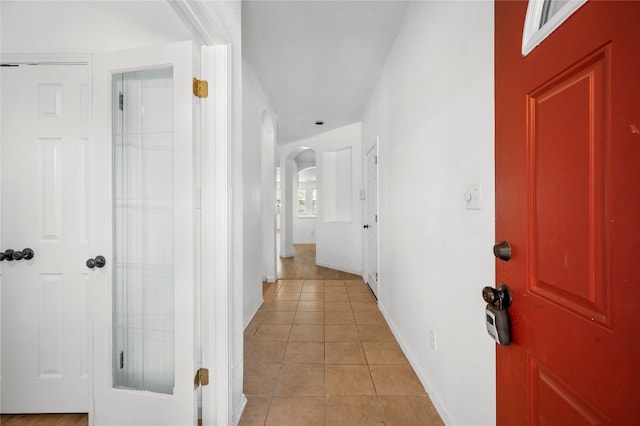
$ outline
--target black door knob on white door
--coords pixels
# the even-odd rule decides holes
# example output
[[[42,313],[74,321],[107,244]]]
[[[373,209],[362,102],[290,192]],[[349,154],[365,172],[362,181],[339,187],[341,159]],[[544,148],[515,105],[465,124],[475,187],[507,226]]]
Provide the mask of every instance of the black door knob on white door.
[[[86,266],[91,269],[95,267],[100,268],[104,267],[106,263],[106,259],[102,256],[99,255],[94,258],[89,258],[86,262]]]
[[[0,261],[7,260],[7,261],[20,260],[31,260],[34,256],[34,251],[29,248],[25,248],[24,250],[18,251],[12,249],[8,249],[3,252],[0,252]]]

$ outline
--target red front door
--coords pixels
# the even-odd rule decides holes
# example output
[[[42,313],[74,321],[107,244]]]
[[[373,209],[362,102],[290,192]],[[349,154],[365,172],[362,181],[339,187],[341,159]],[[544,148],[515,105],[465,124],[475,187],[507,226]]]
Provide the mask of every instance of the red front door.
[[[497,421],[503,425],[548,424],[567,425],[590,424],[640,424],[640,1],[609,2],[589,1],[526,57],[521,55],[521,41],[527,2],[495,2],[496,147],[496,238],[511,243],[512,260],[496,262],[497,282],[509,285],[514,300],[510,310],[513,344],[497,347]]]

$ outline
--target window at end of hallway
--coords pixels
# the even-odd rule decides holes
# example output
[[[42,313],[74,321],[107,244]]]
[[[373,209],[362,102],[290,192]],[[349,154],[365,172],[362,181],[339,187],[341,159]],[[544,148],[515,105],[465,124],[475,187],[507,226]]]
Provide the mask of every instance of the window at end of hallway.
[[[316,189],[313,189],[312,198],[312,214],[315,215],[316,215],[317,207],[317,194]]]
[[[300,214],[304,214],[306,209],[305,210],[306,192],[304,189],[300,189],[299,191],[298,189],[298,211]]]

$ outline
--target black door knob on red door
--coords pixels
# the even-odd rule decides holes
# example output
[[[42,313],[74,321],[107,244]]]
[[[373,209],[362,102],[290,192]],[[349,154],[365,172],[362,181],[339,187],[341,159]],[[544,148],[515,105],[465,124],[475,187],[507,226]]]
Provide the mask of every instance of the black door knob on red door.
[[[482,291],[482,296],[485,301],[490,305],[497,305],[500,310],[506,309],[511,305],[512,301],[511,292],[506,284],[500,284],[497,289],[489,286],[484,287]]]
[[[96,256],[95,258],[91,258],[86,261],[86,266],[91,269],[95,267],[100,268],[104,267],[106,263],[106,259],[102,256]]]
[[[506,262],[510,260],[512,253],[510,244],[506,241],[501,241],[493,246],[493,253],[495,257]]]

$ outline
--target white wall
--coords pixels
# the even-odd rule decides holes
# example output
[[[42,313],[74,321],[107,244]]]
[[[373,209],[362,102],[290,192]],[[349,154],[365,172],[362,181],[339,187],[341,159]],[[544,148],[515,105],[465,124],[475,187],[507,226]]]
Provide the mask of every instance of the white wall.
[[[277,123],[274,112],[270,110],[264,110],[262,117],[262,139],[261,146],[262,156],[261,161],[262,189],[261,193],[262,199],[262,258],[262,272],[263,280],[269,282],[273,283],[277,281],[277,270],[278,266],[277,257],[277,238],[276,231],[278,227],[277,218],[276,195],[277,179],[275,147],[277,138]]]
[[[315,244],[316,242],[315,234],[316,230],[316,218],[312,216],[300,216],[294,215],[293,234],[294,244]]]
[[[360,178],[362,171],[361,138],[361,124],[357,123],[326,133],[328,139],[323,140],[321,135],[315,138],[322,144],[322,148],[317,148],[318,157],[317,162],[318,166],[318,217],[316,225],[316,264],[360,275],[362,271],[362,249],[361,236],[363,232],[362,219],[363,202],[359,199],[360,185]],[[336,151],[351,147],[351,214],[350,221],[337,220],[349,216],[346,212],[342,211],[339,215],[333,216],[336,221],[330,222],[326,221],[324,216],[323,199],[325,189],[323,185],[325,169],[324,164],[324,154],[328,151]],[[339,203],[342,210],[345,203]]]
[[[494,284],[494,260],[492,254],[494,234],[494,196],[493,3],[489,1],[459,1],[455,2],[411,2],[405,21],[368,105],[363,124],[363,152],[367,152],[379,135],[379,186],[379,305],[446,424],[479,425],[495,424],[495,346],[486,334],[481,287]],[[482,194],[482,210],[466,210],[463,196],[466,184],[480,183]],[[429,330],[436,332],[436,351],[430,347]]]
[[[359,198],[361,169],[361,123],[356,123],[333,130],[311,138],[299,141],[280,147],[280,166],[285,165],[281,174],[281,179],[288,179],[287,166],[290,154],[302,147],[312,148],[316,153],[317,179],[317,200],[318,204],[316,222],[316,264],[343,271],[361,274],[362,268],[362,247],[361,243],[362,223],[362,202]],[[350,222],[325,222],[323,214],[323,153],[338,150],[351,147],[352,170],[351,183],[352,217]],[[286,234],[285,214],[281,218],[281,235]],[[285,252],[287,247],[282,247],[280,252]],[[283,209],[289,209],[287,205],[283,203]],[[282,184],[284,200],[284,184]],[[283,238],[281,244],[286,244]]]
[[[262,170],[263,166],[263,116],[265,112],[273,114],[272,110],[251,67],[243,60],[243,124],[243,154],[242,159],[243,189],[243,240],[244,244],[243,257],[244,270],[243,275],[244,304],[243,309],[243,322],[246,326],[262,303],[262,282],[265,278],[263,259],[264,241],[263,232],[263,198],[264,194]],[[270,163],[273,168],[273,187],[275,187],[275,158],[273,150]],[[272,207],[275,215],[275,200]]]

